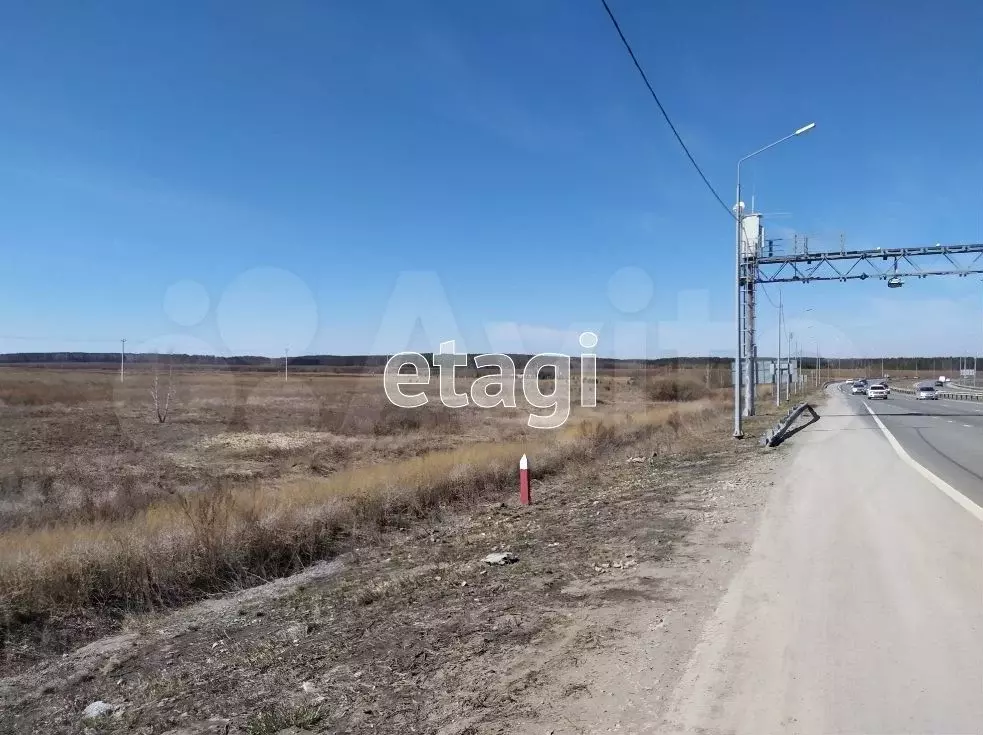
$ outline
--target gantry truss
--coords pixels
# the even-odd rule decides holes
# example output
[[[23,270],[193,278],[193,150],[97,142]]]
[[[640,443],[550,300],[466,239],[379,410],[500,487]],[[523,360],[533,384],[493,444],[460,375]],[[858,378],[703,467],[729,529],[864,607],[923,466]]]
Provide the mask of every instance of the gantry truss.
[[[983,244],[943,245],[865,250],[846,250],[808,253],[776,254],[763,249],[760,255],[745,260],[745,269],[750,266],[756,283],[766,283],[865,280],[871,278],[886,280],[946,275],[964,276],[983,273]]]
[[[803,238],[802,250],[796,237],[793,253],[776,252],[774,241],[766,241],[766,247],[757,246],[753,254],[741,256],[739,274],[740,296],[738,315],[738,327],[741,334],[740,356],[744,363],[742,379],[744,399],[738,407],[745,416],[754,415],[757,376],[752,374],[758,367],[755,323],[756,301],[756,284],[767,284],[797,282],[866,280],[872,278],[886,281],[889,287],[901,286],[905,278],[922,278],[933,276],[983,274],[983,244],[947,245],[859,250],[847,250],[843,245],[839,251],[808,252],[808,239]]]

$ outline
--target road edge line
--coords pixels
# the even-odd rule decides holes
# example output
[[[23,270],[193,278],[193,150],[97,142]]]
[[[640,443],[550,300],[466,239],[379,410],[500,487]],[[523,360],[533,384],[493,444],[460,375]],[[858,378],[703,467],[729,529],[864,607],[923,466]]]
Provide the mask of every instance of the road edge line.
[[[873,419],[896,453],[900,458],[951,499],[972,515],[979,521],[983,522],[983,507],[978,505],[911,457],[880,419],[867,405],[862,404]]]

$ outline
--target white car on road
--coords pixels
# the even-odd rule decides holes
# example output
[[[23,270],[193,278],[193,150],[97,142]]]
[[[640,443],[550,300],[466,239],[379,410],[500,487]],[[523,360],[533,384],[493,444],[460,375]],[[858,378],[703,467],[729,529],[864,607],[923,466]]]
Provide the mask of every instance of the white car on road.
[[[916,400],[938,400],[938,394],[936,390],[933,386],[919,386],[916,391]]]
[[[878,384],[868,386],[866,395],[868,399],[882,399],[887,400],[889,393],[887,386]]]

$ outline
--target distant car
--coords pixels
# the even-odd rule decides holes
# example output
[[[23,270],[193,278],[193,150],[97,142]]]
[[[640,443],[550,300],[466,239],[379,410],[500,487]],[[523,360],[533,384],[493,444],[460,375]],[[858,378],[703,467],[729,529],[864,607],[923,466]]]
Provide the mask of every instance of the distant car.
[[[888,388],[884,385],[876,384],[868,386],[866,395],[868,399],[887,399],[889,394]]]
[[[944,385],[944,381],[940,380],[936,380],[938,381],[935,381],[935,386],[938,387],[943,387]]]
[[[938,396],[937,392],[933,386],[920,386],[916,391],[916,400],[937,400]]]
[[[862,395],[866,393],[866,386],[862,382],[858,381],[853,384],[851,390],[851,395]]]

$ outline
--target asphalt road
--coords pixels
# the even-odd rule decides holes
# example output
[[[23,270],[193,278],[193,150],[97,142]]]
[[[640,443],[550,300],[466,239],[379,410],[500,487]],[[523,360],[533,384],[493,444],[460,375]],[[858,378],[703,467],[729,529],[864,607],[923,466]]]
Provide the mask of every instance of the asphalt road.
[[[900,457],[862,405],[867,400],[833,389],[818,421],[799,433],[779,451],[787,452],[746,566],[734,576],[670,700],[666,719],[651,732],[715,735],[890,733],[983,733],[983,521]],[[983,466],[968,448],[983,448],[983,415],[955,403],[912,400],[895,395],[874,410],[911,452],[954,480],[960,490],[978,492]]]
[[[885,426],[913,459],[965,495],[978,505],[983,506],[983,402],[960,401],[943,399],[917,401],[913,396],[893,392],[888,400],[870,400],[862,396],[849,395],[849,386],[840,386],[851,411],[861,416],[866,416],[871,428],[876,428],[865,409],[864,404],[875,412]]]

